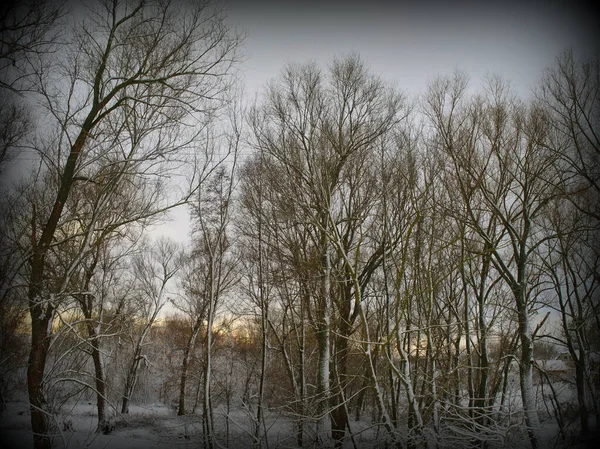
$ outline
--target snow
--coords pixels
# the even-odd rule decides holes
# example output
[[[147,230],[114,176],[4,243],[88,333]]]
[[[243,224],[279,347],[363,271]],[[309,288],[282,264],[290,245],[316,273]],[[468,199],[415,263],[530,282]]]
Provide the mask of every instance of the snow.
[[[95,403],[85,401],[64,408],[63,414],[55,419],[61,431],[57,438],[67,443],[56,445],[68,449],[88,448],[92,449],[195,448],[202,447],[202,427],[200,415],[177,416],[175,408],[159,403],[155,403],[143,406],[132,402],[129,415],[116,415],[114,432],[108,435],[95,432],[97,417]],[[215,424],[218,442],[223,447],[234,449],[252,448],[252,436],[253,406],[235,406],[228,415],[230,434],[227,441],[225,431],[226,427],[225,410],[219,406],[215,408]],[[6,404],[0,425],[0,449],[32,448],[32,440],[28,403],[24,401],[14,401]],[[506,413],[513,421],[512,425],[504,430],[490,427],[490,434],[505,437],[505,447],[529,449],[527,435],[522,425],[522,403],[517,387],[509,395]],[[269,437],[268,448],[273,449],[298,449],[295,436],[295,428],[293,420],[277,410],[265,411],[265,424]],[[361,449],[382,448],[385,430],[376,426],[370,419],[379,419],[366,413],[361,421],[351,420],[351,425],[357,447]],[[441,419],[441,433],[436,436],[431,428],[423,429],[428,440],[435,441],[439,449],[459,449],[463,440],[451,428],[453,424],[447,417]],[[563,442],[557,440],[557,429],[555,419],[539,408],[540,412],[542,447],[564,448]],[[553,382],[561,402],[575,403],[576,399],[573,386],[567,382]],[[537,396],[539,406],[543,396],[548,396],[551,391],[538,385],[531,392]],[[315,429],[307,425],[305,436],[305,448],[315,448],[311,444]],[[343,449],[350,449],[355,447],[348,436],[344,442]],[[492,443],[489,449],[497,449],[501,446]],[[62,430],[65,422],[70,429]],[[401,409],[408,410],[407,403]],[[398,434],[402,440],[407,436]]]
[[[95,432],[97,418],[95,404],[76,404],[67,417],[57,418],[59,429],[58,440],[65,441],[67,449],[86,447],[92,449],[114,448],[119,449],[133,449],[177,447],[187,447],[182,442],[189,443],[183,437],[183,427],[168,417],[173,413],[164,405],[156,405],[144,408],[132,405],[130,416],[126,418],[130,423],[118,419],[117,427],[114,432],[108,435]],[[30,430],[29,415],[27,404],[22,402],[9,403],[2,420],[2,430],[0,438],[0,448],[11,448],[32,447],[33,442]],[[72,430],[63,430],[64,423],[70,423]],[[183,440],[180,445],[178,439]]]
[[[56,423],[62,425],[57,439],[65,441],[66,446],[58,443],[57,447],[72,449],[86,448],[95,449],[160,449],[195,448],[202,447],[202,430],[201,415],[176,416],[175,410],[163,404],[154,404],[146,406],[131,405],[129,415],[117,416],[115,430],[109,435],[94,432],[97,419],[95,403],[84,402],[74,405],[65,416],[57,418]],[[33,444],[32,439],[28,406],[26,402],[9,402],[3,415],[0,427],[0,448],[5,449],[31,448]],[[240,407],[231,412],[229,416],[230,437],[226,445],[225,422],[225,412],[220,408],[215,409],[215,423],[218,440],[221,445],[232,449],[252,448],[252,431],[250,423],[253,419],[248,410]],[[295,426],[292,420],[278,412],[266,410],[265,423],[269,436],[268,448],[298,448],[296,443]],[[351,423],[358,447],[367,449],[377,446],[377,428],[365,420]],[[305,436],[306,447],[312,447],[309,441],[314,434],[307,426]],[[72,426],[72,430],[63,431],[62,424],[68,421]],[[344,444],[344,449],[349,449],[354,446],[348,437]]]
[[[536,360],[536,364],[543,370],[547,372],[566,372],[569,368],[566,363],[562,360],[558,360]]]

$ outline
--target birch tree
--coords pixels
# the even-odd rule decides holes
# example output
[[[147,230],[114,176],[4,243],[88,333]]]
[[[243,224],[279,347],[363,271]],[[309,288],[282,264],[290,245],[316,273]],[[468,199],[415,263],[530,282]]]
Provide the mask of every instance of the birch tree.
[[[326,220],[323,210],[327,203],[328,188],[322,185],[326,178],[318,176],[319,162],[324,162],[324,158],[318,157],[320,139],[318,127],[322,120],[326,106],[323,97],[323,82],[321,73],[316,66],[287,67],[278,83],[270,85],[265,105],[255,110],[250,118],[250,125],[254,140],[254,144],[263,159],[272,163],[268,172],[288,179],[287,183],[282,183],[277,191],[278,206],[286,210],[291,208],[290,212],[301,223],[306,220],[304,214],[314,219]],[[317,392],[319,404],[318,417],[318,438],[324,440],[321,444],[326,444],[330,437],[330,425],[328,417],[330,348],[331,300],[329,290],[329,265],[325,237],[315,232],[313,227],[311,234],[319,259],[318,266],[320,280],[317,286],[316,295],[311,298],[317,305],[315,311],[315,330],[317,335],[319,359],[319,367],[317,371]],[[275,181],[274,177],[269,176],[268,181]],[[289,202],[290,197],[297,200],[293,203]],[[314,212],[310,210],[314,203]]]
[[[269,346],[269,334],[274,328],[270,312],[270,300],[274,277],[271,272],[269,265],[268,247],[275,248],[270,240],[271,235],[267,230],[269,225],[265,223],[267,214],[265,204],[268,200],[269,195],[265,188],[263,175],[259,174],[254,180],[247,179],[245,186],[242,202],[244,213],[251,217],[249,221],[240,226],[241,231],[248,239],[243,251],[246,259],[244,281],[250,301],[249,307],[258,318],[258,327],[260,334],[260,369],[258,375],[258,390],[252,401],[245,401],[250,412],[255,412],[253,419],[253,447],[258,448],[262,447],[263,442],[264,408],[264,394],[266,381]],[[262,171],[264,167],[260,156],[256,166],[248,164],[244,171],[247,176],[252,169]],[[289,358],[285,358],[286,368],[291,369]],[[251,406],[256,403],[256,410]]]

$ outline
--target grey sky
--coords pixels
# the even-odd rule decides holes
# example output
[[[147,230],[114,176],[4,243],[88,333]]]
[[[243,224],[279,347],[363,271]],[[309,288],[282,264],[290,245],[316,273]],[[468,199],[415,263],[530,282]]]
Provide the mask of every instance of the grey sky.
[[[581,2],[551,1],[544,2],[484,1],[408,1],[374,0],[358,2],[279,0],[228,0],[228,20],[248,33],[245,45],[247,58],[243,71],[249,94],[253,93],[278,74],[285,63],[313,60],[325,67],[335,56],[354,52],[361,55],[373,72],[397,84],[399,88],[411,94],[417,94],[426,88],[427,82],[439,75],[459,69],[468,73],[475,83],[488,72],[499,74],[511,82],[519,94],[526,95],[539,78],[544,68],[551,64],[559,52],[569,47],[580,53],[589,53],[595,45],[599,27],[594,10]]]
[[[248,95],[259,93],[269,80],[279,75],[285,63],[314,61],[324,68],[336,57],[353,52],[360,54],[374,73],[393,83],[407,94],[414,97],[425,90],[429,81],[442,74],[448,74],[457,69],[466,71],[475,86],[487,73],[502,75],[519,95],[526,97],[542,75],[544,69],[551,65],[560,52],[570,47],[580,54],[588,54],[595,49],[599,27],[594,10],[580,2],[552,1],[548,2],[516,1],[399,1],[385,0],[352,1],[278,0],[227,0],[228,21],[246,33],[244,48],[247,57],[241,69]],[[172,213],[173,221],[163,227],[163,232],[177,239],[187,238],[187,210],[180,209]]]
[[[596,50],[600,26],[595,9],[579,1],[460,1],[444,1],[366,0],[362,1],[300,0],[219,0],[226,3],[228,22],[246,33],[244,48],[246,58],[240,73],[246,83],[246,94],[253,95],[261,90],[269,80],[277,76],[287,62],[304,62],[313,60],[325,68],[335,57],[350,53],[359,53],[373,72],[397,85],[403,91],[413,96],[425,91],[428,82],[441,74],[447,74],[456,69],[465,71],[475,84],[488,72],[504,76],[520,95],[526,96],[541,76],[543,69],[552,64],[558,53],[570,47],[582,56]],[[188,232],[187,210],[181,208],[173,213],[174,220],[164,227],[166,233],[178,239],[186,239]]]

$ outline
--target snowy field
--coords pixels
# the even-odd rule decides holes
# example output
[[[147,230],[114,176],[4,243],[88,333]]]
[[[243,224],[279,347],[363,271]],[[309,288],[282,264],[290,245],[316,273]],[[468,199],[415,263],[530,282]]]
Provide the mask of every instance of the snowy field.
[[[84,401],[62,409],[62,414],[55,419],[56,438],[54,447],[70,449],[87,448],[92,449],[203,448],[201,415],[177,416],[174,408],[160,403],[141,405],[132,404],[128,415],[117,414],[114,420],[116,428],[108,435],[96,432],[97,415],[95,402]],[[253,447],[253,416],[241,406],[227,414],[221,407],[216,407],[214,415],[218,448],[244,449]],[[25,401],[13,401],[6,404],[0,425],[0,449],[33,448],[28,405]],[[263,449],[298,449],[293,420],[275,411],[265,413],[265,427],[269,436],[268,443],[263,440]],[[352,435],[345,438],[343,449],[386,449],[384,427],[373,426],[365,414],[365,419],[358,422],[351,420]],[[578,438],[570,438],[565,442],[558,437],[558,426],[548,410],[539,409],[544,439],[539,449],[585,449],[598,447],[595,442],[600,441],[600,435],[594,435],[583,442]],[[502,443],[495,442],[488,445],[490,449],[505,448],[526,449],[530,447],[521,420],[519,395],[510,394],[509,406],[513,411],[510,426],[502,431],[489,429],[503,434]],[[442,435],[434,436],[431,428],[426,430],[430,447],[440,449],[458,449],[462,447],[456,434],[445,442],[444,435],[452,426],[451,416],[447,415],[440,421]],[[553,384],[563,404],[574,404],[573,390],[569,385],[558,382]],[[304,448],[315,448],[314,436],[307,425]],[[546,396],[549,392],[538,388],[537,395]],[[565,412],[572,413],[576,411],[566,407]]]
[[[173,410],[162,404],[143,406],[131,405],[129,415],[121,415],[117,417],[114,431],[107,435],[94,432],[97,421],[95,403],[86,403],[74,406],[61,418],[57,418],[57,447],[69,448],[110,449],[195,448],[202,447],[201,433],[202,429],[201,417],[197,415],[177,416]],[[25,402],[10,402],[3,414],[0,432],[0,448],[5,449],[32,448],[32,442],[28,406]],[[220,446],[235,449],[252,448],[251,418],[245,411],[239,410],[229,414],[229,438],[227,434],[227,420],[216,410],[215,419],[217,430],[217,439]],[[294,433],[294,426],[291,421],[271,413],[266,416],[266,425],[269,436],[268,449],[298,448]],[[378,446],[376,429],[365,423],[353,422],[353,429],[356,448],[370,448]],[[343,448],[353,448],[354,444],[348,439]],[[306,444],[305,448],[315,446]]]

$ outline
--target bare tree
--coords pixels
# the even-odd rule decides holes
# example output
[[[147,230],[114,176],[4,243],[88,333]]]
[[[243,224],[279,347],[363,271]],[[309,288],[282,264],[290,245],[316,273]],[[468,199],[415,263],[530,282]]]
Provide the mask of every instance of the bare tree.
[[[150,175],[157,162],[174,161],[175,151],[188,148],[198,135],[195,124],[205,122],[203,117],[220,106],[229,82],[228,74],[235,60],[239,39],[231,34],[225,25],[220,11],[205,3],[186,5],[163,2],[112,2],[97,3],[87,11],[82,23],[74,23],[65,35],[65,45],[50,57],[31,58],[28,63],[31,68],[30,90],[38,93],[51,120],[39,127],[40,137],[35,146],[54,179],[50,210],[34,210],[34,223],[41,223],[31,233],[33,248],[27,282],[29,307],[32,324],[32,344],[28,370],[28,387],[31,404],[32,427],[36,448],[49,447],[48,422],[42,382],[55,313],[64,294],[47,289],[48,252],[56,243],[56,231],[64,222],[64,211],[71,192],[78,187],[78,180],[90,179],[85,170],[94,159],[95,150],[108,147],[113,150],[104,167],[119,167],[125,173],[133,161],[145,161],[144,167],[137,167],[138,180]],[[122,118],[142,115],[146,120],[145,126],[132,133],[126,128],[133,123]],[[124,138],[124,134],[138,136],[133,142]],[[164,202],[153,207],[154,212],[167,206]],[[155,185],[160,187],[159,178],[154,178]]]
[[[278,192],[279,206],[288,210],[302,224],[308,217],[311,221],[319,219],[315,215],[323,214],[327,193],[322,188],[327,178],[318,176],[317,171],[322,158],[317,162],[317,155],[320,148],[319,126],[323,119],[325,108],[321,73],[314,66],[290,67],[285,70],[279,85],[271,84],[268,95],[268,105],[252,113],[250,125],[260,157],[271,167],[267,172],[261,170],[259,174],[270,173],[267,182],[287,178],[288,182],[279,184]],[[329,431],[330,427],[328,414],[329,384],[331,306],[329,273],[330,269],[328,252],[324,234],[320,236],[313,229],[310,233],[317,252],[319,275],[320,279],[316,286],[318,293],[314,299],[317,305],[314,320],[319,349],[319,365],[317,377],[317,394],[319,399],[318,438],[322,439],[322,445],[330,439]],[[296,119],[297,128],[288,126],[288,116]],[[321,216],[322,223],[326,225],[327,216]],[[314,211],[310,210],[310,204],[315,204]],[[288,97],[291,101],[288,105]]]
[[[492,256],[492,263],[512,293],[518,317],[521,351],[520,360],[520,385],[526,424],[531,444],[535,448],[541,444],[540,426],[533,389],[533,332],[530,315],[535,305],[534,261],[541,246],[549,237],[542,232],[540,222],[550,200],[557,195],[558,174],[555,154],[547,150],[548,134],[547,117],[541,109],[534,106],[528,109],[514,100],[501,80],[491,78],[486,97],[469,103],[466,99],[466,81],[464,77],[456,76],[452,78],[441,79],[432,85],[427,98],[428,111],[439,147],[448,155],[451,166],[450,177],[455,179],[455,186],[462,195],[466,213],[460,218],[481,237]],[[498,220],[498,228],[490,227],[490,220]]]
[[[95,250],[90,259],[82,264],[80,276],[74,276],[73,282],[81,285],[74,285],[74,295],[84,317],[87,334],[84,338],[89,342],[89,350],[94,366],[94,384],[92,388],[96,394],[96,402],[98,417],[97,431],[107,432],[110,426],[108,407],[109,403],[108,398],[109,385],[105,369],[105,354],[103,347],[105,336],[115,332],[119,333],[118,324],[121,318],[121,313],[128,311],[125,305],[126,290],[120,298],[110,298],[110,290],[118,285],[115,278],[119,273],[118,265],[125,255],[113,250],[114,242],[100,242],[95,245]],[[123,252],[127,254],[129,247]]]
[[[57,21],[66,14],[65,1],[43,0],[28,0],[21,2],[5,2],[0,9],[0,89],[19,90],[26,86],[22,83],[28,74],[28,59],[35,55],[42,55],[52,52],[59,44],[60,28],[56,27]]]
[[[25,137],[30,134],[30,130],[33,125],[30,115],[30,106],[24,99],[24,93],[30,88],[29,77],[33,74],[28,63],[32,58],[49,54],[56,50],[60,45],[61,28],[56,26],[66,13],[65,1],[59,0],[29,0],[21,2],[5,2],[0,8],[0,94],[2,101],[0,108],[0,175],[5,172],[7,164],[19,154],[25,144]]]
[[[251,118],[253,141],[263,164],[269,166],[265,181],[275,193],[266,210],[265,224],[274,218],[290,222],[291,226],[305,226],[313,253],[309,259],[298,262],[313,265],[311,276],[317,281],[318,295],[312,298],[313,318],[318,344],[317,396],[320,402],[317,425],[320,444],[327,445],[330,440],[330,427],[333,423],[337,444],[341,444],[348,422],[343,397],[344,383],[336,380],[346,378],[346,345],[359,309],[352,314],[355,284],[347,276],[347,266],[333,241],[333,226],[340,226],[344,251],[353,251],[369,208],[368,185],[372,177],[364,178],[364,185],[360,180],[368,167],[369,156],[375,149],[377,140],[395,127],[404,111],[401,95],[389,88],[378,78],[370,74],[358,57],[335,60],[326,78],[314,65],[288,66],[279,80],[270,85],[265,104],[257,108]],[[381,262],[382,248],[370,246],[370,253],[359,261],[362,289],[366,287],[374,270]],[[332,359],[332,341],[336,349],[336,360]]]
[[[566,191],[567,199],[585,213],[599,220],[598,199],[600,195],[600,135],[598,130],[600,115],[600,62],[597,55],[587,60],[578,60],[577,55],[571,49],[559,55],[554,65],[548,69],[537,91],[537,97],[547,108],[550,116],[549,124],[552,130],[551,138],[546,144],[564,164],[563,169],[563,187]]]
[[[156,323],[160,311],[167,302],[167,285],[181,268],[181,251],[175,242],[160,238],[148,253],[142,252],[133,259],[137,289],[137,307],[139,311],[138,319],[140,320],[138,332],[130,334],[133,345],[133,354],[127,369],[122,402],[121,413],[129,413],[129,406],[137,381],[138,370],[142,361],[149,362],[144,352],[147,337],[152,327]]]
[[[592,363],[591,354],[600,349],[593,341],[593,337],[600,328],[600,309],[598,299],[600,285],[594,278],[597,274],[600,261],[600,249],[598,245],[598,235],[599,229],[594,218],[567,202],[555,202],[555,209],[549,217],[550,232],[557,237],[547,245],[547,253],[542,261],[554,294],[554,301],[550,303],[550,307],[557,311],[560,318],[561,337],[551,335],[547,336],[567,349],[575,369],[575,381],[579,411],[580,431],[583,437],[590,433],[590,412],[594,411],[597,427],[600,422],[600,410],[598,406],[598,393],[596,383],[592,380],[591,367]]]
[[[200,332],[203,328],[207,333],[206,337],[211,337],[212,329],[207,329],[208,323],[214,326],[218,308],[221,304],[223,296],[235,285],[237,278],[231,237],[227,234],[231,219],[233,176],[225,171],[226,167],[222,166],[211,174],[205,183],[205,188],[198,192],[197,200],[191,207],[195,229],[192,235],[194,246],[188,257],[188,265],[182,286],[185,292],[185,299],[176,302],[176,306],[182,310],[190,317],[192,325],[188,343],[185,348],[182,369],[178,415],[185,415],[185,394],[187,371],[190,353]],[[204,350],[210,350],[212,343]],[[235,170],[235,162],[231,170]]]
[[[179,391],[178,415],[186,415],[186,403],[188,371],[193,360],[195,345],[206,318],[206,309],[207,305],[202,285],[204,272],[202,263],[198,261],[197,257],[192,258],[189,255],[182,271],[182,286],[184,290],[184,297],[175,301],[175,307],[183,311],[190,326],[184,350],[181,368]]]
[[[245,266],[244,282],[250,299],[250,306],[259,319],[261,336],[261,370],[259,384],[259,398],[264,392],[264,383],[268,358],[269,334],[277,343],[278,351],[286,369],[292,392],[288,409],[297,417],[297,444],[302,446],[304,442],[304,427],[307,411],[307,386],[309,382],[306,370],[306,333],[307,310],[310,299],[309,289],[318,288],[309,281],[314,264],[310,254],[313,250],[309,232],[305,227],[291,225],[295,220],[294,216],[278,209],[278,192],[272,186],[270,178],[272,166],[265,160],[269,157],[262,151],[258,156],[245,164],[241,173],[242,192],[241,205],[245,220],[238,225],[243,236],[242,244]],[[255,444],[261,444],[262,407],[257,407],[255,423]],[[289,393],[284,385],[276,380],[277,390],[282,397],[287,397]]]

